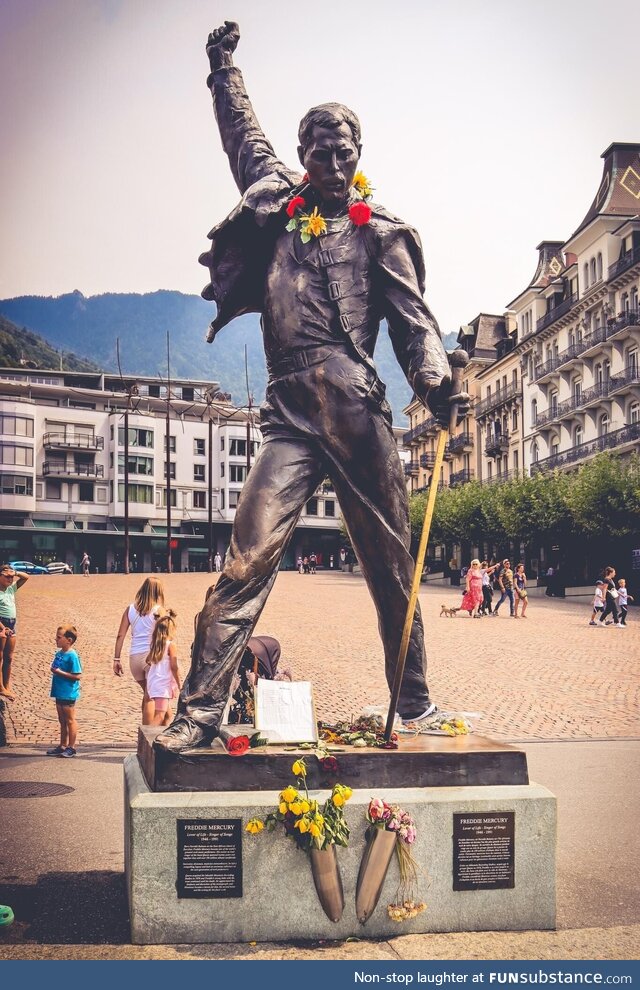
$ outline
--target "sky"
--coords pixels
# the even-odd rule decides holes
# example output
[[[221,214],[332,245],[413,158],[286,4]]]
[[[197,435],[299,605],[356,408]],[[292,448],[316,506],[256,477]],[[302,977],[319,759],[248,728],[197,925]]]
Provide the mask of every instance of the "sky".
[[[0,11],[0,134],[0,299],[26,294],[56,295],[78,289],[86,295],[171,289],[198,294],[207,278],[196,258],[207,247],[206,232],[234,207],[239,197],[221,147],[205,82],[209,67],[204,48],[208,32],[227,18],[240,22],[241,38],[234,60],[242,69],[253,106],[280,159],[295,167],[297,123],[310,106],[329,101],[344,102],[360,116],[363,132],[362,167],[376,189],[373,198],[417,228],[423,241],[427,271],[426,298],[445,333],[485,312],[500,313],[530,282],[537,263],[536,245],[544,239],[567,239],[585,215],[601,181],[603,151],[614,141],[640,142],[637,90],[631,40],[640,38],[640,4],[635,0],[372,0],[352,6],[342,0],[326,0],[314,7],[295,0],[230,0],[224,6],[210,0],[1,0]]]

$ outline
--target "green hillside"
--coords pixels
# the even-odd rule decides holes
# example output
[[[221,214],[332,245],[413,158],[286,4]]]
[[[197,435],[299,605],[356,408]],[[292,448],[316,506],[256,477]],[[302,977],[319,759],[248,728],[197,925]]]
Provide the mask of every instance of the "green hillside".
[[[49,370],[84,371],[96,371],[101,369],[95,363],[78,357],[70,351],[56,350],[43,337],[25,328],[21,328],[0,314],[0,367],[18,367],[23,366]]]

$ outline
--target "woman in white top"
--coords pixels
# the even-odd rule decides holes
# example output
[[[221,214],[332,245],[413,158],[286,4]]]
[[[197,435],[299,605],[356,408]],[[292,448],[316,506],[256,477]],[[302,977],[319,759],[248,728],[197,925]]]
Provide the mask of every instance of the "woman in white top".
[[[123,672],[121,654],[127,631],[131,628],[131,640],[129,662],[131,673],[143,692],[142,707],[142,725],[152,724],[154,709],[146,689],[146,663],[155,626],[155,621],[160,607],[164,605],[164,590],[161,581],[154,577],[149,577],[143,583],[137,593],[133,603],[126,608],[123,614],[116,639],[113,663],[113,671],[116,676],[122,676]]]
[[[154,709],[151,725],[161,726],[173,716],[169,704],[171,699],[180,688],[180,678],[178,669],[176,647],[171,638],[175,635],[175,611],[168,609],[160,612],[155,618],[155,626],[147,659],[147,692]]]

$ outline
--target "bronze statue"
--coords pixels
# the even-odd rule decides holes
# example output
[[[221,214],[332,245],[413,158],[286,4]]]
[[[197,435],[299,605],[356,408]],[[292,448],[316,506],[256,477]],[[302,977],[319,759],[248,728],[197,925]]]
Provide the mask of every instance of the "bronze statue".
[[[305,175],[288,169],[276,156],[259,125],[232,57],[240,36],[236,23],[227,22],[209,36],[207,47],[211,70],[208,80],[222,142],[242,198],[234,212],[210,233],[211,247],[199,260],[211,271],[203,296],[218,305],[209,340],[238,314],[260,312],[268,371],[267,399],[261,409],[262,448],[242,490],[224,569],[200,616],[189,673],[181,693],[176,720],[155,740],[158,746],[175,751],[207,743],[216,737],[235,671],[277,575],[278,567],[305,504],[325,476],[332,479],[349,534],[376,607],[385,655],[386,678],[391,688],[412,578],[406,485],[391,427],[391,411],[372,358],[381,319],[386,317],[395,353],[415,394],[447,425],[450,404],[458,402],[460,416],[469,408],[464,395],[453,396],[448,362],[435,319],[424,302],[424,264],[418,232],[371,202],[366,180],[357,170],[361,152],[359,120],[350,109],[335,103],[310,109],[300,124],[298,153]],[[423,717],[434,708],[428,694],[422,620],[416,611],[397,710],[404,719]]]

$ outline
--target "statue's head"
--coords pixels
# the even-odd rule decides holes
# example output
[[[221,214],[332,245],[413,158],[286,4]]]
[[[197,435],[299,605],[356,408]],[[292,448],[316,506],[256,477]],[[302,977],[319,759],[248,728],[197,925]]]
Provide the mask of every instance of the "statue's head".
[[[358,117],[346,106],[335,103],[328,103],[310,109],[300,123],[298,134],[299,143],[298,152],[299,158],[308,175],[311,185],[317,190],[323,201],[332,204],[346,199],[356,172],[361,152],[361,131]]]

